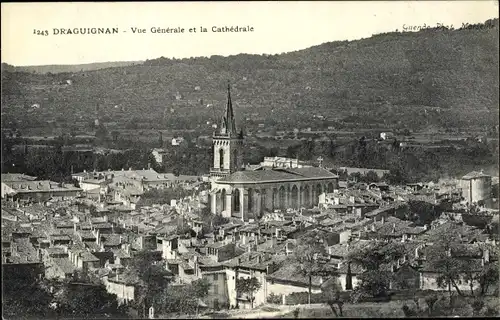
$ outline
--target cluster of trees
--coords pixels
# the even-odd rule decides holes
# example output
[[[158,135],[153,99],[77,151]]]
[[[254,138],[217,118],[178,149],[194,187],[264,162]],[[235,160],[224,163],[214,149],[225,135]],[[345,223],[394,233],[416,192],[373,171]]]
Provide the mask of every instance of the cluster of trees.
[[[51,147],[43,148],[35,148],[27,147],[22,150],[14,149],[10,139],[2,140],[2,172],[15,172],[24,173],[38,177],[41,179],[48,179],[60,182],[72,182],[71,174],[85,170],[88,171],[94,169],[98,171],[127,169],[129,168],[140,169],[147,168],[154,160],[148,149],[142,148],[125,150],[119,153],[109,153],[105,154],[95,153],[91,151],[86,152],[63,150],[64,142],[62,137],[59,137]]]
[[[127,308],[118,305],[115,295],[108,293],[103,285],[90,282],[82,283],[80,277],[76,276],[72,279],[60,281],[43,279],[39,279],[31,270],[22,268],[9,268],[8,274],[4,274],[2,281],[3,295],[2,299],[3,315],[8,319],[63,318],[87,318],[102,317],[119,319],[128,318]]]
[[[495,158],[498,154],[498,148],[490,144],[475,142],[470,142],[457,148],[452,147],[445,150],[417,148],[401,148],[396,140],[391,144],[380,144],[375,141],[363,138],[343,145],[338,145],[333,138],[328,141],[319,141],[307,140],[287,148],[287,156],[294,158],[298,156],[301,160],[313,160],[320,156],[325,158],[324,162],[342,166],[366,168],[374,168],[390,170],[389,174],[385,175],[382,180],[392,184],[401,184],[422,181],[437,181],[444,176],[461,176],[472,167],[479,167],[483,165],[490,165],[496,162]],[[369,172],[369,176],[356,176],[362,180],[373,182],[378,181],[378,177]]]
[[[394,289],[409,290],[416,290],[414,284],[401,274],[392,272],[388,266],[404,255],[405,250],[402,243],[375,241],[366,246],[350,252],[347,258],[347,286],[353,286],[349,281],[350,270],[356,264],[364,271],[356,276],[360,282],[351,292],[343,291],[336,279],[337,271],[328,267],[327,260],[321,258],[325,256],[325,236],[322,231],[307,232],[303,237],[299,238],[294,255],[294,260],[299,262],[298,271],[309,278],[309,289],[308,296],[310,304],[311,296],[312,277],[317,276],[331,277],[322,286],[322,292],[315,300],[329,305],[335,316],[343,316],[343,307],[345,303],[355,303],[368,299],[375,299],[383,301],[390,300]],[[450,315],[458,308],[452,294],[455,290],[462,302],[470,305],[475,311],[477,315],[486,315],[494,312],[485,306],[481,301],[499,281],[498,263],[486,263],[479,272],[476,266],[458,257],[455,253],[459,251],[461,241],[459,235],[450,230],[441,233],[428,240],[433,243],[432,250],[426,251],[428,267],[440,275],[437,279],[438,286],[448,290],[448,303],[444,305],[444,296],[433,293],[426,295],[424,299],[427,306],[424,311],[418,306],[419,301],[416,297],[417,308],[407,305],[402,306],[405,315],[412,316],[437,316]],[[457,284],[464,280],[470,282],[470,293],[464,293]],[[471,281],[479,282],[479,289],[475,290]],[[278,297],[273,297],[274,303],[279,303]]]
[[[350,174],[346,173],[348,172],[343,170],[339,170],[336,172],[339,176],[339,180],[347,180],[364,183],[368,183],[366,184],[380,182],[382,179],[377,174],[377,173],[371,170],[363,174],[359,172],[354,172]]]
[[[430,225],[433,221],[440,217],[443,211],[444,211],[440,204],[438,205],[428,202],[416,200],[409,200],[403,210],[397,210],[395,216],[400,219],[414,222],[417,225],[423,226],[426,224]]]
[[[157,164],[157,168],[161,173],[166,171],[171,172],[176,175],[200,175],[208,173],[212,165],[213,153],[211,148],[204,148],[190,147],[187,145],[182,145],[169,148],[163,156],[163,163]]]

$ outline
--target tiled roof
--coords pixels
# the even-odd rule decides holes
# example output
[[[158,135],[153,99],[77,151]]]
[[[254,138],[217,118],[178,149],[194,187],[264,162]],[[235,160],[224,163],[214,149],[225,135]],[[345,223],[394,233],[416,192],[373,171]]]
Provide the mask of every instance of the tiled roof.
[[[198,262],[199,264],[204,266],[211,267],[219,266],[222,264],[214,260],[210,257],[206,256],[201,256],[203,257],[198,258]]]
[[[223,265],[231,267],[236,267],[236,266],[249,268],[261,270],[265,270],[267,266],[273,263],[279,262],[279,259],[284,259],[280,257],[274,257],[270,259],[266,260],[265,254],[258,252],[246,252],[242,254],[223,263]],[[260,256],[260,261],[258,260]]]
[[[350,270],[351,274],[355,274],[354,275],[363,273],[365,271],[363,267],[359,264],[355,263],[350,263]],[[342,263],[339,268],[338,271],[339,274],[347,274],[349,268],[349,264],[347,263]]]
[[[15,173],[8,173],[6,174],[1,174],[1,181],[3,182],[22,181],[32,181],[37,179],[37,177],[35,177],[23,174]]]
[[[316,167],[303,167],[305,168],[283,169],[279,169],[255,171],[238,171],[218,181],[220,183],[259,183],[266,182],[289,181],[320,179],[327,179],[338,178],[338,176],[324,169]]]
[[[13,189],[18,193],[25,193],[48,192],[58,192],[77,191],[81,191],[82,189],[75,187],[70,184],[64,184],[62,185],[58,183],[47,180],[39,181],[19,181],[3,182],[7,185]]]
[[[81,256],[82,261],[89,262],[95,262],[100,260],[91,253],[87,251],[83,251],[80,256]]]
[[[481,172],[473,171],[462,177],[463,180],[468,180],[478,178],[486,177],[490,177],[492,176],[483,173]]]
[[[233,244],[231,243],[219,242],[215,242],[210,244],[209,244],[205,247],[210,248],[218,249],[221,248],[228,246]]]
[[[121,236],[118,234],[105,234],[100,236],[101,238],[102,243],[106,246],[119,246],[122,242]]]
[[[479,271],[483,270],[482,261],[481,259],[468,259],[464,260],[468,263],[465,264],[467,269],[463,271]],[[421,269],[420,270],[424,272],[433,272],[438,271],[432,267],[430,263],[426,261],[427,262],[424,262]]]
[[[307,286],[309,282],[307,276],[301,272],[300,263],[284,263],[281,267],[273,273],[267,276],[268,279],[272,279],[284,281],[291,281],[302,284],[302,285]],[[320,281],[321,277],[317,276],[312,276],[312,286],[320,286],[322,282]]]
[[[93,251],[100,251],[101,249],[102,248],[93,241],[86,241],[84,242],[85,246],[86,247]]]

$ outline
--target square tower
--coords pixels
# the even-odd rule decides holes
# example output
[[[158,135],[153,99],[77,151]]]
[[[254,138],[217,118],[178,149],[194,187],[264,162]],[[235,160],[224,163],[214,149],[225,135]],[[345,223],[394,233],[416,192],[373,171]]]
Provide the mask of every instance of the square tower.
[[[210,174],[213,181],[231,174],[237,171],[241,170],[243,162],[242,156],[243,140],[243,135],[242,131],[238,132],[236,127],[230,92],[230,87],[228,84],[228,98],[224,117],[223,117],[220,129],[213,134],[213,165]]]

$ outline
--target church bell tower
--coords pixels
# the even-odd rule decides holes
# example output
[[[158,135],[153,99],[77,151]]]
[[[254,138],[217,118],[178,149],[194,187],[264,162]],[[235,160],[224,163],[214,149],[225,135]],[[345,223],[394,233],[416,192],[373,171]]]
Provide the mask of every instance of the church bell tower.
[[[225,111],[220,128],[213,133],[213,166],[210,173],[211,178],[215,180],[222,178],[242,169],[243,159],[242,160],[243,137],[242,131],[238,132],[236,127],[231,97],[230,87],[228,83],[227,92],[227,102]]]

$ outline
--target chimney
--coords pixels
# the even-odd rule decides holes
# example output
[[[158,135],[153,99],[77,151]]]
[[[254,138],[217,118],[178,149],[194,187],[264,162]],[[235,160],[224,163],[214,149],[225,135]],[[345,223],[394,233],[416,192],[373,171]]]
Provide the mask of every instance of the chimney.
[[[116,281],[119,281],[119,276],[117,272],[116,274],[116,279],[115,277]]]
[[[396,225],[397,224],[393,223],[392,233],[395,233],[396,231]]]
[[[371,231],[374,232],[376,231],[375,226],[373,223],[371,226]]]
[[[252,252],[252,246],[250,243],[247,247],[247,251],[248,253]]]
[[[407,240],[407,234],[403,234],[402,238],[402,242],[406,242]]]
[[[275,237],[278,238],[280,234],[280,231],[282,231],[278,228],[276,228],[275,231]]]
[[[383,215],[381,218],[381,223],[384,224],[385,222],[385,218]]]
[[[429,225],[427,224],[424,225],[424,229],[425,231],[429,230]]]
[[[419,259],[420,257],[419,250],[420,252],[420,248],[418,245],[415,249],[415,259]]]
[[[483,253],[483,258],[484,262],[489,263],[490,261],[490,254],[488,249],[485,249]]]
[[[96,238],[96,244],[99,245],[100,245],[100,230],[98,229],[94,229],[96,230],[95,234]]]
[[[258,255],[257,259],[258,257],[258,263],[262,263],[262,255]]]
[[[74,232],[78,231],[77,230],[77,225],[75,221],[74,226]]]

